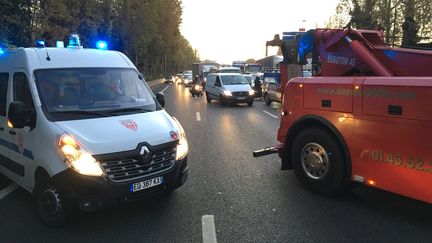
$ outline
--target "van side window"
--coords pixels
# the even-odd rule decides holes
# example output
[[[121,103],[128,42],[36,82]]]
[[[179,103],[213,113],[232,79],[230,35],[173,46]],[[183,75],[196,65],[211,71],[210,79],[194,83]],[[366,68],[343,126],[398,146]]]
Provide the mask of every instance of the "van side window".
[[[219,76],[216,76],[216,78],[215,85],[219,85],[220,87],[221,83]]]
[[[13,84],[14,92],[14,101],[21,101],[26,105],[24,106],[28,109],[34,110],[34,105],[30,90],[30,89],[26,75],[23,73],[15,73],[14,76]]]
[[[0,116],[6,116],[6,109],[7,95],[7,91],[9,74],[7,73],[0,73]]]

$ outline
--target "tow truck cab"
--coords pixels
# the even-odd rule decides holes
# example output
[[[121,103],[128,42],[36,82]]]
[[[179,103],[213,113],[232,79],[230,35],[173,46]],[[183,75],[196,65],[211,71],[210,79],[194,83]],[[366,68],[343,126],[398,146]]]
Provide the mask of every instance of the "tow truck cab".
[[[162,92],[154,95],[141,75],[129,59],[120,52],[91,49],[84,49],[78,45],[73,45],[66,48],[19,48],[15,50],[3,50],[0,54],[0,172],[36,196],[37,212],[44,223],[55,225],[65,222],[66,212],[71,209],[78,209],[82,211],[91,211],[142,198],[159,192],[174,190],[186,182],[188,174],[187,160],[188,146],[186,136],[181,124],[163,109],[164,99]]]

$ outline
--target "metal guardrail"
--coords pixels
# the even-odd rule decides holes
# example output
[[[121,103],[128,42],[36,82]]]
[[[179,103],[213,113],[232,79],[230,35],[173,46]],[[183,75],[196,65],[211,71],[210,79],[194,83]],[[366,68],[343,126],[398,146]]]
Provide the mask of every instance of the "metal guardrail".
[[[154,86],[158,84],[160,84],[164,82],[164,79],[159,79],[155,80],[147,81],[147,82],[150,87]]]

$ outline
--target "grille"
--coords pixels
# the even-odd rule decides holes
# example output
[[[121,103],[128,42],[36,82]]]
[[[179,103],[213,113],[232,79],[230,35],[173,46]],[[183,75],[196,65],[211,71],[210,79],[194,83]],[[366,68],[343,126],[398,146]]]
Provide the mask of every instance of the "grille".
[[[242,91],[240,92],[233,92],[232,94],[233,96],[242,97],[248,96],[250,94],[247,92]]]
[[[147,162],[142,161],[139,157],[135,157],[123,158],[112,160],[105,160],[101,162],[102,167],[109,180],[115,182],[124,182],[144,177],[168,170],[173,167],[175,161],[175,157],[176,153],[175,146],[170,147],[170,148],[162,150],[152,152],[151,159]]]

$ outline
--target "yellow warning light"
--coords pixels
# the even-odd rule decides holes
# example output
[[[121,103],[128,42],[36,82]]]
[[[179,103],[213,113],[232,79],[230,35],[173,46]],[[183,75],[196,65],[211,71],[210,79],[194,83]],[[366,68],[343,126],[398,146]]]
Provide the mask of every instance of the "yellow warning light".
[[[299,87],[302,88],[303,86],[303,84],[299,84]]]
[[[355,90],[359,90],[360,88],[357,84],[355,87]]]
[[[367,185],[374,186],[376,185],[376,181],[370,179],[369,178],[366,182]]]
[[[345,113],[343,116],[339,117],[339,122],[343,122],[347,119],[347,115]]]
[[[13,128],[13,125],[11,121],[9,120],[7,121],[7,125],[9,128]]]

